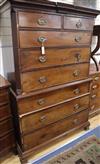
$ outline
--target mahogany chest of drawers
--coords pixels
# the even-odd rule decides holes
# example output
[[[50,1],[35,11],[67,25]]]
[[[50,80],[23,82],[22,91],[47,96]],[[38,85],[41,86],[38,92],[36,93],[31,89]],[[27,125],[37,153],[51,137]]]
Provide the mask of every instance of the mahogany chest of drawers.
[[[7,80],[5,80],[0,74],[0,157],[5,156],[3,155],[11,151],[14,147],[15,146],[14,141],[14,134],[13,129],[12,118],[10,106],[9,99],[9,87],[10,85]]]
[[[15,119],[15,123],[17,146],[20,158],[22,163],[25,163],[29,156],[33,154],[50,143],[80,128],[87,128],[89,125],[88,118],[89,114],[90,92],[90,84],[91,78],[89,78],[90,47],[93,27],[95,18],[98,14],[98,11],[92,9],[88,10],[80,7],[75,8],[74,6],[65,4],[46,1],[23,1],[17,1],[11,1],[11,7],[12,33],[14,56],[14,70],[8,72],[8,78],[12,84],[11,95],[13,115]]]

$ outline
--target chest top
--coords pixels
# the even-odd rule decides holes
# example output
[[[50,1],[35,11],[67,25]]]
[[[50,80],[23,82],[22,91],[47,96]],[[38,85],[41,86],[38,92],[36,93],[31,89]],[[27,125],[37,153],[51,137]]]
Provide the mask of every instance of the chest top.
[[[67,9],[73,12],[73,11],[78,12],[76,11],[81,12],[85,11],[83,12],[94,14],[94,13],[96,14],[100,14],[100,0],[94,0],[96,1],[90,0],[85,0],[87,1],[81,0],[35,0],[37,1],[31,0],[26,1],[28,0],[0,0],[0,7],[4,6],[4,4],[8,3],[6,2],[11,2],[9,3],[13,6],[18,6],[19,4],[19,7],[26,5],[24,6],[27,7],[27,5],[29,9],[29,6],[32,7],[32,5],[38,8],[39,7],[43,7],[41,8],[47,7],[45,8],[46,10],[48,6],[50,10],[51,7],[52,8],[56,8],[57,10],[60,9]]]

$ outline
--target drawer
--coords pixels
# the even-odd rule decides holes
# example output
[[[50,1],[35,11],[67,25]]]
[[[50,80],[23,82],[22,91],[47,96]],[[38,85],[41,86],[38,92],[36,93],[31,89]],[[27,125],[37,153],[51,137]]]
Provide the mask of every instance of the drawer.
[[[97,82],[91,82],[91,92],[96,92],[94,91],[99,92],[100,90],[100,81],[99,83]]]
[[[24,150],[27,150],[34,147],[39,145],[54,138],[55,137],[56,137],[66,132],[71,129],[75,128],[80,125],[80,126],[86,122],[88,121],[88,110],[86,110],[77,114],[67,118],[68,119],[64,119],[46,127],[38,130],[30,134],[23,136],[23,142]]]
[[[94,100],[90,100],[90,112],[92,112],[98,109],[99,111],[100,107],[100,98],[95,98]]]
[[[68,29],[83,30],[89,30],[93,29],[94,21],[94,19],[88,18],[76,17],[75,15],[74,17],[68,16],[64,16],[64,29]]]
[[[42,108],[45,108],[61,102],[64,101],[68,100],[66,99],[74,98],[81,95],[89,92],[90,84],[90,82],[83,82],[85,83],[69,86],[71,87],[66,87],[52,91],[43,93],[36,95],[36,94],[32,96],[21,99],[18,100],[18,111],[20,115],[25,113],[34,111],[39,110]]]
[[[77,99],[74,100],[60,105],[58,105],[54,107],[50,108],[46,110],[41,111],[33,114],[27,115],[21,118],[21,125],[22,133],[27,133],[33,130],[34,130],[45,127],[46,125],[50,124],[67,117],[73,114],[88,108],[89,110],[89,96],[87,96]]]
[[[8,90],[6,89],[1,89],[0,92],[0,105],[5,104],[3,103],[7,103],[9,98],[8,97]]]
[[[83,62],[89,62],[90,56],[90,49],[88,48],[73,48],[59,49],[55,48],[57,49],[46,49],[46,53],[45,55],[41,55],[41,50],[28,51],[24,51],[24,50],[20,52],[20,68],[22,71],[34,69],[40,68],[51,67],[55,66],[71,64]]]
[[[0,123],[0,136],[3,136],[4,135],[13,129],[12,123],[12,119],[11,118],[6,120],[5,120],[1,122]]]
[[[2,155],[6,152],[7,152],[16,145],[15,144],[14,141],[15,143],[14,139],[14,135],[12,131],[11,133],[10,133],[7,135],[1,138],[0,139],[0,155]]]
[[[94,85],[95,83],[98,84],[100,83],[100,73],[93,73],[95,74],[91,74],[90,77],[92,78],[93,82]]]
[[[86,78],[88,78],[89,66],[89,64],[87,63],[85,64],[80,64],[63,67],[54,68],[43,70],[30,72],[24,73],[21,74],[21,79],[22,91],[25,92],[29,92],[35,90],[37,90],[50,87],[53,86],[66,83],[74,81],[79,80]]]
[[[91,32],[66,32],[50,31],[19,31],[19,47],[22,48],[28,48],[41,47],[42,45],[42,41],[44,45],[44,47],[56,47],[54,46],[59,47],[64,46],[68,47],[66,46],[81,45],[90,45],[91,37]]]
[[[100,98],[100,88],[98,89],[94,89],[96,90],[92,89],[91,92],[91,96],[92,100],[96,98]],[[93,85],[93,87],[96,87],[98,85]]]
[[[53,28],[60,29],[61,27],[61,16],[57,15],[43,13],[27,12],[18,12],[18,21],[19,27],[29,27],[33,28],[31,27],[40,28]]]
[[[0,109],[0,120],[2,120],[10,116],[11,115],[10,106],[8,105],[4,105],[6,106],[1,106]]]

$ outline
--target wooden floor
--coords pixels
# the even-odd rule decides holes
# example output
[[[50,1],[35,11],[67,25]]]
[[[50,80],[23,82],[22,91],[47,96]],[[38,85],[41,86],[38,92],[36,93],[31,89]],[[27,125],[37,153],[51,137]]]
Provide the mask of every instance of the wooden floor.
[[[66,138],[65,137],[63,141],[61,141],[58,143],[52,146],[47,149],[46,149],[43,151],[37,154],[33,157],[30,158],[32,159],[36,159],[45,154],[46,154],[51,151],[60,146],[73,139],[74,138],[78,137],[80,135],[84,134],[84,130],[82,131],[81,131],[72,135],[72,136]],[[5,157],[4,157],[0,160],[0,164],[20,164],[20,161],[17,155],[16,157],[15,155],[11,153],[12,154],[10,154]],[[90,125],[91,123],[90,128],[91,129],[92,129],[96,127],[98,125],[100,125],[100,115],[96,116],[95,117],[90,119]]]

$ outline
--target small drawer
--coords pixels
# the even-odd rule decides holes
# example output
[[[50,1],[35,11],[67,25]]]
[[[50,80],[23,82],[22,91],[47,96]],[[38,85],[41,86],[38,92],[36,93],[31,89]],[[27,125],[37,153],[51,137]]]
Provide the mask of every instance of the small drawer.
[[[92,89],[91,92],[91,96],[92,100],[96,98],[100,98],[100,88],[98,89],[94,89],[96,90]]]
[[[93,84],[99,84],[100,82],[100,72],[97,72],[90,75],[90,76],[93,80]]]
[[[7,152],[7,154],[10,150],[11,152],[11,149],[15,146],[14,133],[12,132],[10,133],[5,136],[1,138],[0,139],[0,155],[2,155]]]
[[[93,79],[94,82],[99,82],[100,80],[100,75],[96,75]]]
[[[43,43],[44,47],[58,47],[64,46],[68,47],[66,46],[84,45],[84,44],[86,45],[90,45],[91,38],[91,34],[93,33],[89,32],[66,32],[50,31],[19,31],[19,47],[22,48],[28,48],[41,47]]]
[[[29,12],[18,12],[18,21],[19,27],[29,27],[33,28],[31,27],[40,28],[53,28],[60,29],[61,27],[61,16],[52,14],[41,13]]]
[[[23,114],[34,111],[38,110],[42,108],[48,108],[48,107],[61,102],[64,101],[68,100],[66,99],[74,98],[81,95],[89,92],[90,84],[90,82],[83,82],[85,83],[69,86],[71,87],[66,87],[52,91],[36,95],[30,96],[31,97],[22,98],[18,100],[18,110],[20,115]]]
[[[8,103],[9,100],[8,95],[8,90],[6,89],[0,89],[0,105],[7,103]]]
[[[8,105],[3,105],[5,106],[1,106],[0,109],[0,120],[4,120],[4,119],[9,117],[10,116],[11,116],[10,106]]]
[[[36,68],[34,69],[40,68],[51,67],[55,66],[64,65],[85,62],[89,62],[90,56],[90,49],[88,48],[68,48],[64,49],[46,49],[45,51],[45,55],[41,55],[41,50],[27,51],[20,51],[20,67],[22,71],[30,70]]]
[[[21,74],[21,79],[22,91],[25,92],[29,92],[35,90],[37,90],[50,87],[53,86],[62,84],[74,81],[83,79],[88,78],[89,66],[89,64],[87,63],[85,64],[80,64],[68,66],[61,67],[49,69],[37,71],[30,72],[24,73]]]
[[[1,122],[0,123],[0,136],[3,136],[4,135],[13,129],[12,121],[11,117],[10,119],[5,120]]]
[[[54,107],[32,114],[22,117],[21,121],[21,125],[22,133],[27,133],[33,130],[34,130],[45,127],[47,125],[53,123],[57,121],[65,118],[73,114],[81,111],[88,108],[89,110],[89,96],[87,96],[77,99],[74,100],[60,105],[58,105]],[[30,128],[31,126],[31,130]]]
[[[98,83],[92,83],[91,88],[92,91],[95,91],[99,89],[100,87]]]
[[[94,19],[89,18],[75,17],[77,16],[73,17],[69,16],[68,18],[68,16],[64,16],[64,29],[68,29],[83,30],[89,30],[93,29],[94,21]]]
[[[24,150],[27,150],[41,144],[54,138],[57,137],[62,134],[70,130],[82,125],[88,121],[88,110],[84,110],[86,111],[83,111],[77,114],[67,118],[66,120],[66,118],[51,125],[49,125],[46,127],[38,130],[30,134],[23,136],[23,142]]]
[[[92,112],[96,110],[100,110],[100,98],[95,98],[97,99],[92,100],[94,99],[90,99],[90,112]]]

